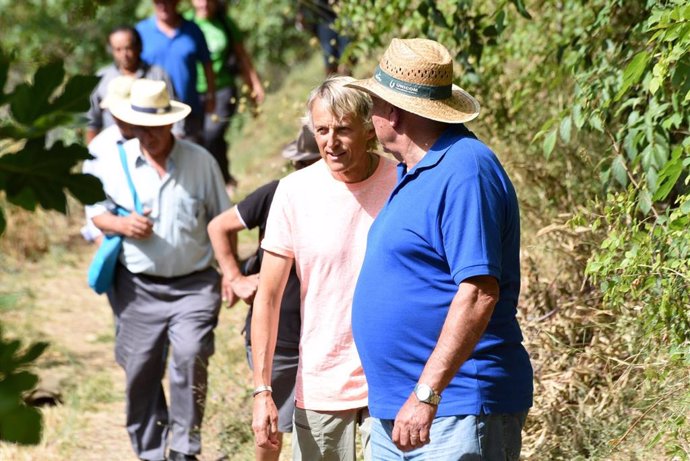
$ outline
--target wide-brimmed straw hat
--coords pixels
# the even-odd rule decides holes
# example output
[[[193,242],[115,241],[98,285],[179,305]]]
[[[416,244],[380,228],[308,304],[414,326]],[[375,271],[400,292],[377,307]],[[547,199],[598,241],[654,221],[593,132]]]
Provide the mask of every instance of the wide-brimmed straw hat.
[[[183,103],[170,99],[165,82],[146,79],[136,79],[131,86],[129,98],[123,101],[117,101],[110,104],[109,110],[113,116],[132,125],[145,126],[163,126],[172,124],[185,118],[191,111],[191,107]]]
[[[315,160],[320,158],[320,152],[313,133],[307,125],[303,125],[296,140],[291,142],[285,146],[282,152],[282,156],[287,159],[293,161],[308,161]]]
[[[453,60],[447,49],[436,41],[425,39],[393,39],[380,61],[372,78],[355,81],[346,85],[365,91],[401,109],[428,119],[454,124],[467,122],[477,117],[481,108],[477,100],[463,89],[453,83]]]
[[[107,109],[115,102],[127,100],[129,97],[132,84],[135,80],[135,77],[121,75],[115,77],[108,82],[105,96],[101,101],[99,105],[101,109]]]

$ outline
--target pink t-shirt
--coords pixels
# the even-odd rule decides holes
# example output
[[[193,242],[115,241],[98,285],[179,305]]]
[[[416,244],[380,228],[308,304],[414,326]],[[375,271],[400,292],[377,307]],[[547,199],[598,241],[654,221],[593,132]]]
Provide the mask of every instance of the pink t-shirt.
[[[296,387],[296,405],[300,408],[321,411],[339,411],[367,406],[367,384],[352,336],[351,323],[351,308],[354,289],[364,256],[368,231],[373,221],[387,200],[397,180],[395,163],[382,157],[375,173],[363,182],[348,184],[334,179],[327,165],[321,161],[281,179],[272,204],[262,245],[265,250],[294,259],[298,276],[301,282],[301,306],[302,326],[300,342],[300,355]]]

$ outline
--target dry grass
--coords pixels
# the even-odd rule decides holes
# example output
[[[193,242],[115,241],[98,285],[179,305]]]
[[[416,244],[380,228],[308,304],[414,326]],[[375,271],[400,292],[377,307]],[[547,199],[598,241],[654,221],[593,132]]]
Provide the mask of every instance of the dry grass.
[[[611,312],[603,304],[599,293],[583,276],[588,249],[583,247],[583,242],[596,239],[584,227],[576,230],[560,222],[545,228],[533,238],[523,254],[524,287],[522,300],[521,322],[535,371],[535,404],[529,415],[524,442],[524,459],[582,460],[597,459],[624,460],[668,460],[673,458],[656,444],[674,430],[680,432],[680,440],[687,440],[690,433],[682,420],[690,417],[690,395],[687,385],[690,374],[678,359],[669,355],[663,344],[652,344],[642,336],[633,311],[627,313]],[[554,277],[543,276],[544,272],[560,274]]]

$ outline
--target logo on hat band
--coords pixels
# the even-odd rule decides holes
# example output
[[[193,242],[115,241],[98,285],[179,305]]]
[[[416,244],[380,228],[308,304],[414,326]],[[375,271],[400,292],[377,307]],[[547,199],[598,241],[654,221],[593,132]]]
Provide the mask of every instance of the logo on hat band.
[[[447,99],[452,97],[452,85],[438,86],[431,86],[402,81],[388,74],[377,65],[374,77],[379,83],[399,93],[410,96],[433,100]]]
[[[170,112],[172,108],[169,104],[165,107],[161,108],[154,108],[131,105],[131,109],[135,111],[140,112],[152,114],[162,114]]]

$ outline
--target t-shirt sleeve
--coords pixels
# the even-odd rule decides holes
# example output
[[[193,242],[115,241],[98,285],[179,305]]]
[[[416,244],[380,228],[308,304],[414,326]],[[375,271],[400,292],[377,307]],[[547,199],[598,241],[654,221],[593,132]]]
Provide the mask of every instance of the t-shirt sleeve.
[[[275,195],[269,213],[266,228],[266,232],[264,238],[261,243],[261,247],[265,250],[287,257],[294,258],[294,243],[292,233],[292,223],[290,209],[290,203],[296,203],[290,200],[289,195],[289,190],[284,181],[280,181],[276,190]]]
[[[278,185],[278,181],[273,181],[260,187],[250,194],[243,200],[237,204],[237,210],[242,220],[248,229],[262,226],[266,222],[270,208],[276,189]]]
[[[500,281],[501,267],[501,236],[505,213],[505,196],[500,187],[492,178],[476,174],[451,183],[447,191],[441,223],[443,249],[454,281],[459,284],[465,279],[476,276],[489,275]]]

